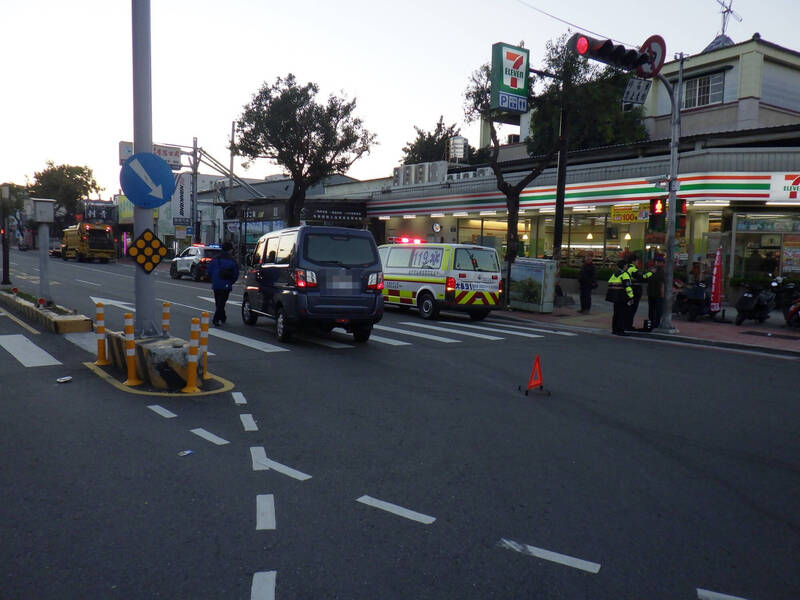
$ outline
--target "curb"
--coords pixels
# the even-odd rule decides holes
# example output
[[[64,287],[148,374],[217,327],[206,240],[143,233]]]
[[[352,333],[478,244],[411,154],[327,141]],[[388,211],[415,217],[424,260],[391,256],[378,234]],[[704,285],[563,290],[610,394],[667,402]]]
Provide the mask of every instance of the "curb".
[[[800,359],[800,351],[744,344],[740,343],[714,340],[662,333],[644,332],[628,332],[630,337],[646,340],[648,339],[678,342],[700,346],[706,346],[760,353],[786,357]],[[493,311],[492,316],[505,320],[529,324],[533,322],[551,327],[588,333],[611,336],[611,332],[604,329],[548,321],[544,322],[533,319],[506,314],[498,311]]]

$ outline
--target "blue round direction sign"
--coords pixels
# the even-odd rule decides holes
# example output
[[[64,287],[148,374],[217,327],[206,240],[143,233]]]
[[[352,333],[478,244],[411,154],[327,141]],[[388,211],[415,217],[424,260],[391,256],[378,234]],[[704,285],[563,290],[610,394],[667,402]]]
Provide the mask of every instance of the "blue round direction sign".
[[[123,164],[120,174],[120,183],[123,191],[128,199],[136,206],[140,208],[155,208],[169,201],[175,189],[175,180],[170,167],[162,158],[152,153],[137,153],[128,158]]]

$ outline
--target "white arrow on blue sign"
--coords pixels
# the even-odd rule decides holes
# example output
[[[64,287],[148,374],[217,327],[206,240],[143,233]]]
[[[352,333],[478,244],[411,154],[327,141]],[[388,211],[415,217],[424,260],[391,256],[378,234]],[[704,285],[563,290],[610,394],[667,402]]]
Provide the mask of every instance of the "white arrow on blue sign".
[[[138,153],[131,156],[124,162],[120,172],[120,183],[123,191],[128,199],[136,206],[140,208],[155,208],[164,204],[171,198],[175,188],[175,181],[171,169],[165,160],[153,153]]]

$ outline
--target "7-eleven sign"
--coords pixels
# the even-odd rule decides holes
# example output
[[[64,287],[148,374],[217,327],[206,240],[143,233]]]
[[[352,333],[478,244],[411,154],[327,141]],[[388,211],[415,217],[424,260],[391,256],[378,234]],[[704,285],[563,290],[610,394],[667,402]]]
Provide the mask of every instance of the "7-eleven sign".
[[[502,43],[496,43],[492,47],[491,90],[491,108],[514,113],[522,113],[527,112],[528,108],[527,104],[529,83],[529,53],[527,49]]]

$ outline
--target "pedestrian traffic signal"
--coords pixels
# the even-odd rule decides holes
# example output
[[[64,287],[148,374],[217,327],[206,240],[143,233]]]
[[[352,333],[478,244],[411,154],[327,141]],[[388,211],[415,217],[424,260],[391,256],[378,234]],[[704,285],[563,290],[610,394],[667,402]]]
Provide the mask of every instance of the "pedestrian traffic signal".
[[[651,231],[665,231],[665,218],[666,208],[664,200],[661,198],[655,198],[650,200],[649,229]]]
[[[620,44],[616,44],[610,39],[597,39],[576,32],[570,39],[567,47],[574,52],[583,57],[601,62],[626,71],[634,70],[643,65],[651,62],[649,54],[635,49],[630,49]]]

